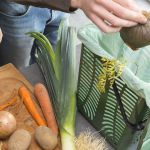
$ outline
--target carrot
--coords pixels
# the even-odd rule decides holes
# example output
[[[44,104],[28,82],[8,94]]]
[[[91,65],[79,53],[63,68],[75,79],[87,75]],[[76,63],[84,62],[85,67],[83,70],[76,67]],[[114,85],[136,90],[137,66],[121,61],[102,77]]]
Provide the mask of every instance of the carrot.
[[[42,110],[45,118],[47,122],[48,127],[51,128],[51,129],[54,133],[58,135],[58,126],[56,121],[55,116],[52,105],[49,95],[46,88],[43,84],[39,83],[37,85],[36,83],[34,90],[34,94],[37,99],[38,100]]]
[[[29,112],[37,123],[38,125],[42,126],[46,126],[46,122],[43,120],[38,111],[31,97],[30,93],[26,87],[24,86],[22,86],[20,87],[18,92],[24,103]]]

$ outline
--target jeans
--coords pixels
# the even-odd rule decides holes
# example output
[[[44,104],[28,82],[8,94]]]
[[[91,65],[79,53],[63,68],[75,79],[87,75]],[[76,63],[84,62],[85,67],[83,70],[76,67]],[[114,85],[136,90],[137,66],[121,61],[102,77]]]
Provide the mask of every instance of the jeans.
[[[9,5],[5,5],[3,6],[0,0],[0,26],[2,30],[3,34],[3,37],[2,42],[0,45],[0,65],[3,65],[9,63],[13,63],[15,66],[19,68],[24,66],[28,66],[31,58],[30,53],[33,46],[34,41],[33,38],[29,37],[30,36],[25,33],[32,31],[37,31],[43,33],[47,36],[53,46],[54,47],[55,47],[57,36],[58,27],[60,23],[60,21],[68,16],[67,14],[59,11],[56,11],[45,8],[41,8],[29,6],[29,7],[18,4],[13,3]]]

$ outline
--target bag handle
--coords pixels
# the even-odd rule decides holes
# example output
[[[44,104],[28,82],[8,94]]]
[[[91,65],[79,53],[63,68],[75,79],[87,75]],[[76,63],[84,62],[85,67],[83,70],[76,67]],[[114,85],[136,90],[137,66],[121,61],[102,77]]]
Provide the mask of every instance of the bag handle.
[[[148,120],[140,121],[139,122],[134,124],[135,123],[131,123],[128,119],[126,114],[125,111],[123,104],[121,100],[120,94],[119,94],[117,86],[115,82],[114,81],[113,87],[114,93],[115,91],[116,100],[120,108],[121,114],[124,120],[124,121],[128,127],[132,129],[132,130],[139,131],[144,129],[145,125],[145,122]]]

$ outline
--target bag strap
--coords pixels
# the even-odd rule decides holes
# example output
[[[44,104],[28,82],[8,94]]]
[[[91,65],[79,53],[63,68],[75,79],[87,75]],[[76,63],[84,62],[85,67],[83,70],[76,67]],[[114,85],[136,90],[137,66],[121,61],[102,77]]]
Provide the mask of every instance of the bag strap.
[[[137,123],[135,123],[135,124],[130,122],[128,119],[126,114],[125,111],[123,104],[121,100],[120,94],[119,94],[117,86],[115,82],[114,81],[113,87],[114,93],[115,91],[116,100],[120,108],[121,114],[124,120],[124,121],[128,127],[132,129],[132,130],[139,131],[144,129],[145,125],[145,122],[148,120],[141,121]]]

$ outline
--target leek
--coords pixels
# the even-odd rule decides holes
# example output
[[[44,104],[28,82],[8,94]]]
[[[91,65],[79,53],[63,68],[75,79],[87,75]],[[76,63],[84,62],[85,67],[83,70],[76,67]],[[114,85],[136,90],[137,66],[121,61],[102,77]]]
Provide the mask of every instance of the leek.
[[[42,34],[37,32],[32,32],[28,33],[30,36],[35,38],[36,40],[37,48],[35,56],[36,56],[36,60],[41,69],[43,74],[45,78],[49,93],[51,95],[54,108],[58,124],[60,131],[61,140],[62,144],[62,150],[75,150],[75,141],[74,143],[75,135],[75,127],[76,105],[76,88],[77,84],[76,61],[76,50],[75,46],[76,36],[76,32],[74,28],[68,26],[66,22],[64,20],[60,25],[60,27],[58,33],[58,39],[56,48],[55,53],[50,43],[46,37]]]

